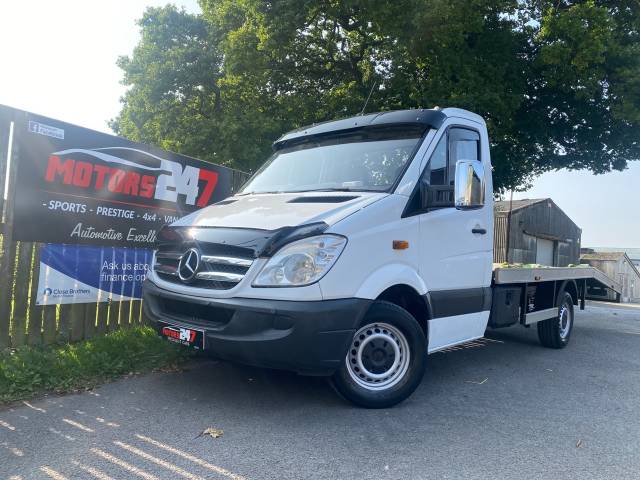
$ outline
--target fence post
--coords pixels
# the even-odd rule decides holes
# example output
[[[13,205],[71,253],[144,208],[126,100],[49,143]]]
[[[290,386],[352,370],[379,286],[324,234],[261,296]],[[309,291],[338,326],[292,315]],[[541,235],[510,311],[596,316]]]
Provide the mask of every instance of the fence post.
[[[109,302],[100,301],[97,306],[97,315],[96,334],[101,335],[107,332],[108,324],[109,306]]]
[[[14,135],[9,136],[6,145],[7,150],[1,154],[6,156],[8,171],[6,171],[6,175],[9,187],[6,201],[4,205],[4,217],[3,232],[2,253],[0,261],[0,349],[8,347],[10,343],[10,323],[12,292],[13,267],[15,259],[15,247],[12,236],[13,218],[13,204],[15,193],[15,183],[19,154],[15,140],[15,130]],[[0,191],[4,194],[4,184],[0,187]]]
[[[70,313],[73,306],[72,304],[60,304],[58,326],[56,334],[56,341],[64,343],[69,341],[70,337],[71,323]]]
[[[43,344],[48,345],[56,342],[57,338],[57,326],[56,321],[58,306],[56,305],[47,305],[43,307]]]
[[[96,311],[97,307],[97,302],[86,303],[84,318],[84,326],[83,324],[84,332],[84,338],[87,339],[92,338],[95,334]]]
[[[16,347],[26,344],[27,323],[29,319],[29,288],[31,272],[32,251],[33,245],[31,242],[16,242],[17,246],[17,252],[15,274],[15,286],[13,298],[13,314],[11,324],[11,339],[12,347]]]
[[[143,322],[143,315],[142,304],[143,302],[144,301],[140,300],[136,302],[136,314],[137,322],[140,326]]]
[[[70,304],[67,314],[69,315],[70,329],[70,336],[69,340],[73,342],[81,340],[84,338],[84,324],[87,311],[86,304],[80,303]]]
[[[4,201],[4,193],[7,163],[7,159],[9,148],[11,121],[12,120],[10,111],[4,107],[0,106],[0,234],[3,232],[1,228],[2,224]]]
[[[32,260],[33,270],[31,275],[30,312],[28,328],[28,341],[29,345],[37,345],[42,344],[42,331],[44,307],[36,304],[38,295],[40,264],[40,249],[38,244],[34,243],[32,250]]]
[[[13,299],[13,290],[14,272],[16,267],[17,257],[17,243],[10,241],[11,235],[9,234],[4,236],[3,245],[2,265],[0,267],[0,349],[11,346],[16,346],[12,339],[12,322],[11,322]]]
[[[110,301],[109,304],[109,317],[108,330],[109,332],[117,330],[119,327],[119,321],[121,305],[122,302],[118,301]]]
[[[121,302],[120,317],[120,328],[128,328],[131,323],[131,300],[125,300]]]

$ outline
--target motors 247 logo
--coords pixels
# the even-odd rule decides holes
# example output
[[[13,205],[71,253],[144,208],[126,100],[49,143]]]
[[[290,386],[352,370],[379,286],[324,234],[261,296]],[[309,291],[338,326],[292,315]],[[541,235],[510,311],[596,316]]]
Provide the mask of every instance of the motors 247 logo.
[[[199,348],[202,346],[194,344],[196,340],[197,336],[197,332],[193,330],[184,328],[175,327],[167,326],[162,327],[162,335],[166,337],[168,340],[185,345],[189,345]]]
[[[180,163],[165,159],[139,149],[120,147],[106,147],[90,149],[74,148],[55,152],[49,155],[45,176],[45,180],[50,183],[61,182],[66,185],[138,198],[144,198],[177,203],[180,195],[184,196],[184,203],[201,207],[207,206],[218,182],[218,172],[187,165],[183,167]],[[78,155],[82,158],[89,156],[93,161],[79,160]],[[144,163],[134,161],[133,157],[143,159]]]

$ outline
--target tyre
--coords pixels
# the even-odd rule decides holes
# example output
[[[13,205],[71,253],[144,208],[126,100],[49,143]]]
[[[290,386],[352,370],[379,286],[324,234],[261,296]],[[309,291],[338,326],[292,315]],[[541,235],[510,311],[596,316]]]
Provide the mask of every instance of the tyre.
[[[424,332],[414,317],[401,307],[385,301],[375,301],[369,309],[354,336],[343,364],[334,374],[332,378],[336,390],[349,401],[366,408],[385,408],[398,404],[412,394],[421,381],[424,374],[427,352]]]
[[[537,324],[538,335],[540,343],[545,347],[558,349],[563,348],[568,344],[573,326],[574,316],[573,303],[571,295],[563,291],[559,296],[559,304],[558,306],[559,312],[557,317],[542,321]]]

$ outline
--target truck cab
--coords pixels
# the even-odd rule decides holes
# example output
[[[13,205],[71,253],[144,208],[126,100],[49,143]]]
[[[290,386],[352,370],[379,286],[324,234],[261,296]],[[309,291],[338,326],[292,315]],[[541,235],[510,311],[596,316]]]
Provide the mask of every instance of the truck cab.
[[[273,143],[274,153],[235,195],[180,219],[159,233],[153,265],[144,286],[144,312],[161,334],[174,341],[205,350],[220,358],[252,365],[330,377],[340,395],[364,407],[389,407],[408,397],[420,383],[430,353],[484,336],[489,321],[492,299],[493,195],[489,144],[485,121],[474,113],[454,108],[381,112],[318,124],[288,132]]]

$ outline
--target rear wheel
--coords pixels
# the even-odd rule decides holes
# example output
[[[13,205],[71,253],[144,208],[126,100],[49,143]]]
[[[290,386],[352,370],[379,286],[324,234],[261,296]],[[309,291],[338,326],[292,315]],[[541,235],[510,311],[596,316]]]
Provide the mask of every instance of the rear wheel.
[[[411,314],[394,304],[377,300],[368,311],[353,338],[343,364],[333,377],[333,382],[339,393],[355,404],[369,408],[383,408],[392,406],[406,399],[418,386],[423,376],[426,362],[426,339],[421,327]]]
[[[573,326],[574,315],[572,298],[569,293],[563,292],[559,295],[558,317],[542,321],[537,323],[539,341],[544,347],[558,349],[563,348],[568,344]]]

